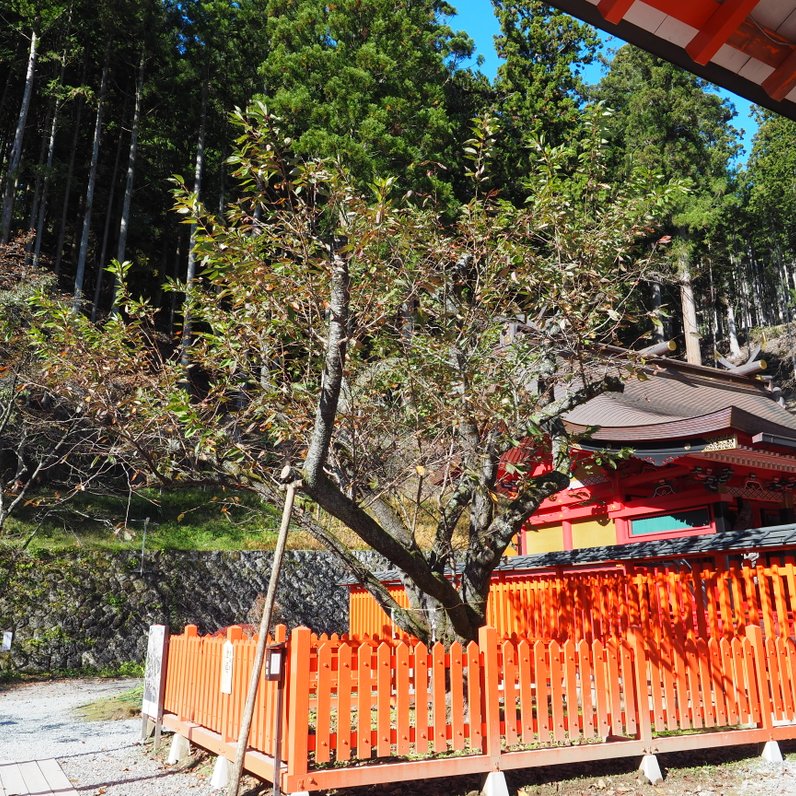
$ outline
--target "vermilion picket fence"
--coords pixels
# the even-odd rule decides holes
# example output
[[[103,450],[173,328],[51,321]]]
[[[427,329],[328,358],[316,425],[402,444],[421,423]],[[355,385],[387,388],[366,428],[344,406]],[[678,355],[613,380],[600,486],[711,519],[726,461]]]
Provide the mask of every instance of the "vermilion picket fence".
[[[648,639],[635,627],[625,637],[594,641],[502,639],[494,628],[483,628],[477,642],[446,647],[399,640],[382,641],[316,637],[305,628],[294,629],[289,636],[282,722],[282,763],[274,764],[277,683],[261,681],[245,765],[248,770],[270,781],[279,776],[284,793],[571,762],[796,737],[796,645],[792,639],[765,635],[759,625],[751,625],[741,634],[716,638],[673,633]],[[164,724],[212,751],[232,758],[256,641],[242,638],[238,628],[227,633],[234,651],[231,694],[220,693],[224,638],[199,637],[193,627],[170,640]],[[275,639],[285,639],[285,629],[279,627]]]
[[[766,636],[794,636],[796,611],[796,564],[791,556],[769,565],[697,565],[679,570],[628,565],[619,568],[581,573],[495,573],[487,606],[487,623],[504,635],[562,641],[599,640],[625,636],[631,627],[642,626],[657,639],[675,633],[696,637],[729,637],[750,624],[761,625]],[[350,598],[350,628],[353,636],[404,636],[377,603],[364,589],[352,587]],[[403,607],[408,605],[403,586],[390,586],[391,595]]]

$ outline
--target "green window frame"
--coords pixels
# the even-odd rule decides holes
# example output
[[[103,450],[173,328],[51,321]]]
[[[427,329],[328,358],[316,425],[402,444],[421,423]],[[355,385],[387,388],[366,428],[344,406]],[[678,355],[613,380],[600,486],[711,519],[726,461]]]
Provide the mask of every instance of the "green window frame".
[[[709,507],[704,506],[696,508],[676,511],[663,514],[634,518],[630,520],[630,536],[640,536],[667,533],[676,533],[711,527],[711,515]]]

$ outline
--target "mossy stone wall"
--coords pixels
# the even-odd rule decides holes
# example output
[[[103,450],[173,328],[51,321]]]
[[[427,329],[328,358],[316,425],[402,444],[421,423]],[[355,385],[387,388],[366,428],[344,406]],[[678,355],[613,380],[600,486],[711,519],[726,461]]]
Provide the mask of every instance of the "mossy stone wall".
[[[167,623],[174,632],[180,632],[186,623],[198,624],[201,632],[212,632],[231,624],[257,624],[273,561],[271,552],[219,552],[169,551],[148,553],[142,562],[140,552],[107,553],[79,551],[67,554],[39,553],[35,555],[0,553],[0,631],[14,631],[13,651],[0,657],[0,669],[29,673],[117,670],[130,662],[143,661],[149,624]],[[276,621],[292,626],[305,625],[318,632],[344,632],[348,624],[347,590],[340,584],[347,571],[333,555],[311,551],[287,551],[277,594]],[[378,559],[365,552],[362,557]]]

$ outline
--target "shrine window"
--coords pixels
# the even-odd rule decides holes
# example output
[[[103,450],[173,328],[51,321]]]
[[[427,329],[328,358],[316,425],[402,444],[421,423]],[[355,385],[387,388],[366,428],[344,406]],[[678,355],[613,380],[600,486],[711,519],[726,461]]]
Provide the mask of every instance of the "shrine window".
[[[697,508],[671,512],[671,513],[635,518],[629,521],[631,536],[639,536],[670,533],[675,534],[686,533],[701,530],[709,531],[712,527],[710,510],[707,506]]]

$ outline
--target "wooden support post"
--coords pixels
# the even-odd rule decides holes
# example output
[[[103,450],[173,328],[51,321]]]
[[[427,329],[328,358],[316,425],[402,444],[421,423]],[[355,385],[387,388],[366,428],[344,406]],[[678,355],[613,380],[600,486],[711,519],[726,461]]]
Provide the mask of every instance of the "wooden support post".
[[[274,554],[271,574],[260,624],[258,641],[250,678],[246,703],[242,715],[235,759],[233,769],[230,775],[227,791],[228,796],[237,796],[253,715],[255,702],[265,655],[265,651],[275,600],[277,586],[291,518],[296,490],[301,484],[299,480],[287,484],[287,490],[276,548]],[[286,467],[282,474],[289,475],[290,469]]]

